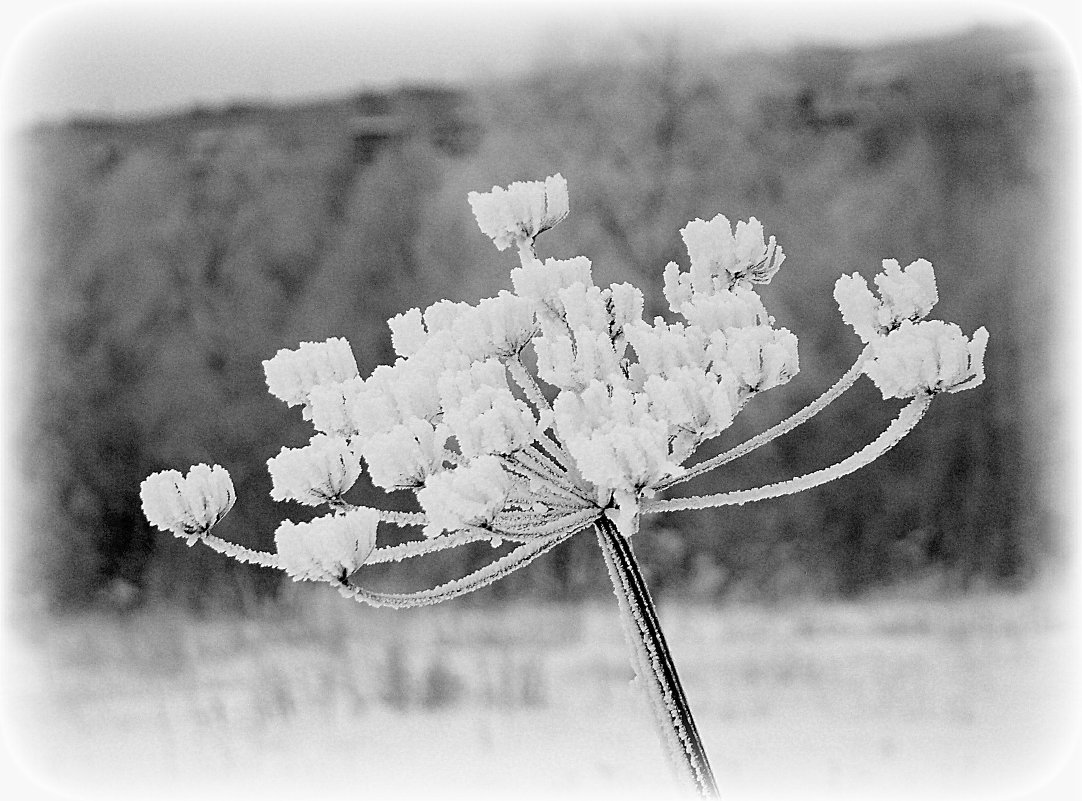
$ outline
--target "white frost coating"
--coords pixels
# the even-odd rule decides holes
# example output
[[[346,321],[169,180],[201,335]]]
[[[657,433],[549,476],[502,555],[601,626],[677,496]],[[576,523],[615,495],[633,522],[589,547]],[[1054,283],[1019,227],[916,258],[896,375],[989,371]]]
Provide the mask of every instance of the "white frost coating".
[[[439,389],[444,410],[444,420],[458,443],[462,455],[469,458],[483,454],[508,454],[526,447],[534,440],[537,433],[536,421],[528,406],[513,396],[507,384],[505,366],[494,358],[481,362],[476,362],[465,370],[444,372],[439,378]]]
[[[428,338],[428,334],[424,327],[420,310],[413,308],[390,319],[388,323],[392,336],[392,345],[397,355],[404,358],[413,355],[424,345]]]
[[[235,491],[228,472],[222,466],[199,464],[192,467],[185,477],[175,470],[157,472],[144,479],[139,489],[144,515],[153,526],[181,537],[189,537],[189,544],[214,525],[229,511],[235,500]]]
[[[562,303],[559,296],[560,291],[576,283],[588,286],[593,284],[590,261],[585,257],[580,256],[571,259],[563,260],[549,258],[542,262],[534,261],[511,270],[512,284],[517,295],[535,302],[540,309],[547,311],[549,315],[561,318],[565,316]]]
[[[295,449],[283,448],[277,456],[268,460],[268,468],[272,481],[271,497],[277,501],[294,500],[307,505],[316,506],[339,498],[354,485],[361,472],[360,460],[343,436],[314,435],[309,445]]]
[[[343,381],[358,376],[356,362],[349,344],[345,339],[332,338],[320,343],[304,342],[296,350],[282,349],[271,359],[262,362],[268,387],[272,394],[292,406],[306,403],[310,392],[318,384]]]
[[[433,537],[445,531],[453,531],[464,527],[487,525],[505,504],[512,490],[513,477],[501,467],[499,459],[493,456],[480,456],[467,464],[433,475],[416,494],[429,522],[424,529],[426,536]]]
[[[447,426],[442,423],[435,425],[423,419],[411,418],[402,423],[391,426],[388,430],[354,441],[354,446],[367,464],[370,477],[375,484],[386,490],[419,487],[432,475],[442,470],[448,455],[445,445],[449,434]]]
[[[904,321],[918,321],[926,317],[939,299],[932,265],[924,259],[918,259],[903,269],[895,259],[887,259],[882,262],[883,271],[874,278],[880,294],[879,300],[874,296],[863,277],[856,273],[841,276],[835,284],[834,296],[844,321],[852,327],[864,343],[869,343],[895,329]]]
[[[515,182],[505,188],[497,187],[486,193],[469,192],[468,199],[481,232],[492,238],[499,251],[523,241],[531,241],[540,233],[554,226],[566,217],[569,211],[567,182],[559,173],[540,182]]]
[[[641,513],[645,514],[690,509],[697,509],[743,504],[800,492],[837,479],[869,464],[892,448],[918,423],[930,404],[932,396],[923,394],[913,399],[879,437],[860,451],[829,467],[788,480],[761,487],[718,494],[658,501],[646,500],[641,504]]]
[[[278,565],[295,580],[334,580],[357,569],[364,563],[375,547],[377,525],[379,521],[379,511],[360,506],[347,512],[320,517],[306,523],[282,522],[275,534]]]
[[[915,323],[906,321],[893,331],[873,341],[870,347],[872,357],[864,370],[886,398],[912,397],[921,393],[956,392],[979,385],[985,378],[983,361],[989,333],[981,326],[969,340],[957,325],[938,321],[926,321]]]
[[[784,253],[773,237],[765,242],[762,224],[752,216],[747,222],[739,221],[734,232],[728,219],[720,214],[709,221],[695,220],[690,222],[680,231],[689,255],[690,267],[689,273],[681,275],[674,263],[665,270],[665,294],[674,312],[695,294],[710,294],[724,288],[734,288],[739,285],[767,284],[784,262]]]

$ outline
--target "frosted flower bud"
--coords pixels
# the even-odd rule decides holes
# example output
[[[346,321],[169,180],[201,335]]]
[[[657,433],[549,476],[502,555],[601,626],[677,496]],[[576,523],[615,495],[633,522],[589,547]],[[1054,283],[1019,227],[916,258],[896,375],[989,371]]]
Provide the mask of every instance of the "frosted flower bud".
[[[637,364],[631,366],[632,372],[642,375],[639,384],[648,377],[655,375],[663,377],[680,368],[688,366],[706,368],[710,362],[705,354],[706,338],[701,328],[678,323],[668,324],[660,317],[650,324],[640,321],[625,328],[625,335],[637,358]]]
[[[641,322],[644,308],[644,299],[641,290],[628,283],[612,284],[607,291],[605,298],[609,308],[614,333],[623,333],[626,327],[636,322]]]
[[[595,379],[606,383],[616,383],[625,380],[621,368],[621,354],[617,353],[607,332],[595,332],[585,328],[574,330],[574,338],[561,334],[546,335],[535,340],[534,347],[537,358],[538,374],[544,381],[561,389],[579,391]]]
[[[985,376],[983,362],[988,339],[988,331],[981,326],[969,340],[957,325],[938,321],[911,322],[906,320],[897,328],[872,342],[872,358],[864,369],[885,397],[912,397],[925,392],[955,392],[974,387],[983,382]]]
[[[583,478],[604,490],[636,492],[667,477],[678,474],[683,469],[669,458],[669,428],[664,422],[644,415],[633,424],[611,421],[600,427],[581,431],[564,439],[565,448],[574,459]]]
[[[722,289],[711,294],[696,294],[693,299],[680,307],[679,311],[689,323],[700,328],[707,334],[732,328],[755,327],[768,324],[770,319],[759,295],[753,289],[738,285],[730,289]]]
[[[340,579],[358,569],[374,550],[379,514],[377,510],[361,507],[342,513],[323,516],[306,523],[283,522],[276,531],[275,538],[279,566],[295,580],[317,580],[332,581]]]
[[[874,278],[881,297],[876,299],[863,277],[856,273],[839,277],[834,289],[834,296],[844,321],[852,327],[863,342],[867,343],[895,329],[904,321],[918,321],[927,316],[938,299],[937,289],[932,265],[924,259],[918,259],[903,269],[895,259],[883,260],[883,271]]]
[[[775,329],[765,326],[729,329],[724,338],[714,338],[708,352],[712,358],[711,371],[719,375],[732,375],[743,386],[752,391],[764,391],[787,382],[799,372],[798,344],[795,336],[785,328]]]
[[[517,295],[532,301],[552,316],[562,319],[565,315],[562,302],[559,297],[560,291],[576,283],[586,286],[592,286],[591,264],[588,258],[579,256],[568,260],[546,259],[543,264],[538,260],[511,270],[512,284]]]
[[[276,501],[294,500],[307,505],[315,506],[339,498],[354,485],[361,472],[360,460],[350,447],[344,437],[317,434],[307,446],[295,449],[283,448],[278,455],[268,460],[268,469],[272,479],[271,497]]]
[[[765,242],[762,224],[754,216],[746,222],[739,222],[734,233],[727,218],[720,214],[710,221],[696,220],[689,222],[681,232],[689,255],[690,265],[690,288],[693,293],[711,293],[721,286],[732,286],[737,284],[768,283],[784,261],[784,253],[773,237]]]
[[[467,463],[431,476],[423,487],[416,494],[429,522],[424,531],[426,536],[436,536],[444,531],[454,531],[467,526],[482,526],[490,524],[494,516],[506,505],[514,487],[514,479],[501,465],[496,456],[480,456]]]
[[[498,360],[492,359],[476,363],[466,370],[445,372],[438,381],[444,410],[444,421],[458,442],[461,453],[468,458],[483,454],[508,454],[526,447],[535,439],[537,424],[535,418],[527,405],[513,396],[507,384],[505,367]]]
[[[671,428],[688,432],[697,443],[715,436],[730,425],[736,412],[737,401],[735,381],[728,377],[720,378],[701,369],[683,367],[670,372],[668,377],[650,375],[644,383],[643,392],[649,402],[651,415],[668,423]]]
[[[271,393],[291,406],[306,403],[312,388],[322,383],[343,381],[358,376],[357,365],[349,344],[345,339],[332,338],[320,343],[304,342],[296,350],[280,349],[272,359],[262,362],[268,387]]]
[[[198,464],[191,468],[186,476],[175,470],[157,472],[144,479],[139,489],[144,515],[153,526],[189,539],[189,545],[219,521],[233,505],[236,495],[228,471],[217,465]]]
[[[494,187],[489,193],[469,192],[468,199],[480,229],[493,240],[499,250],[522,241],[531,241],[540,233],[552,227],[565,218],[569,211],[567,182],[559,173],[541,182],[514,182],[506,188]]]
[[[330,435],[351,437],[358,433],[360,426],[354,413],[356,400],[364,388],[364,382],[359,376],[342,382],[330,382],[313,387],[309,395],[308,405],[313,426],[317,431]]]
[[[393,426],[388,430],[356,441],[354,445],[366,462],[373,483],[387,490],[418,487],[426,481],[429,476],[443,469],[443,464],[447,456],[445,446],[449,432],[444,424],[435,425],[425,420],[414,418]]]
[[[428,338],[428,334],[422,323],[422,316],[419,309],[414,308],[392,317],[388,322],[392,337],[392,345],[396,354],[402,357],[410,357],[424,345]]]

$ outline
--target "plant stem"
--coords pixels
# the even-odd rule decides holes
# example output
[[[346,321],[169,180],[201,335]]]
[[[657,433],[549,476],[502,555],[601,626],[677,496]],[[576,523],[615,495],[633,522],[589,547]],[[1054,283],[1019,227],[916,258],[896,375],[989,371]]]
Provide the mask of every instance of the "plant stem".
[[[632,654],[632,661],[641,682],[646,689],[655,718],[660,739],[674,770],[699,797],[718,798],[717,786],[656,614],[655,608],[627,539],[618,533],[613,522],[602,516],[595,524],[599,541],[620,607],[621,617]]]

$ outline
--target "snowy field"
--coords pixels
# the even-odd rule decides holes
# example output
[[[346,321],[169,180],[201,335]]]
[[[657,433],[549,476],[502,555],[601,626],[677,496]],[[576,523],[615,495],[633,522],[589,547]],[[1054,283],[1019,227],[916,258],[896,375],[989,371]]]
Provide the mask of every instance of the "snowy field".
[[[7,723],[21,762],[42,781],[79,798],[328,799],[604,797],[657,798],[669,795],[669,778],[642,699],[636,692],[613,605],[479,607],[461,603],[407,613],[360,608],[326,592],[301,597],[288,610],[246,619],[197,620],[163,612],[118,618],[74,619],[21,632],[19,646],[7,648]],[[895,598],[846,603],[792,603],[779,606],[662,606],[662,619],[725,798],[994,799],[1020,794],[1049,774],[1068,745],[1078,705],[1072,611],[1034,594],[935,599]]]

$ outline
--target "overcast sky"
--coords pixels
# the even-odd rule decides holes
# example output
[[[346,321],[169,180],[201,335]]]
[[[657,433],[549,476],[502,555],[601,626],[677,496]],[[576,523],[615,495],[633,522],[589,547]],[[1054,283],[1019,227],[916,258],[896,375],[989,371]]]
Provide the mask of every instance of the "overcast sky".
[[[527,68],[533,63],[590,49],[594,42],[620,42],[620,31],[645,22],[653,30],[667,25],[720,49],[785,46],[797,41],[867,42],[961,30],[979,23],[1013,23],[1040,14],[1062,27],[1067,16],[1056,12],[1057,3],[944,2],[770,3],[579,3],[506,1],[501,3],[333,2],[45,2],[23,3],[8,1],[3,28],[4,63],[0,88],[4,124],[12,125],[79,114],[141,114],[200,104],[216,105],[238,99],[291,99],[356,91],[360,87],[416,80],[457,80]]]

